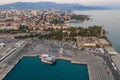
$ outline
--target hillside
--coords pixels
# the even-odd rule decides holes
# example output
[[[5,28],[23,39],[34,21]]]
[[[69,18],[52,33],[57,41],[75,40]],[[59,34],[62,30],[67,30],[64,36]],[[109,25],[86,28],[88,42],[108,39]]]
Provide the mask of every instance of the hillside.
[[[63,4],[52,2],[35,2],[37,3],[31,2],[17,2],[15,3],[8,4],[2,5],[0,5],[0,9],[44,9],[42,10],[51,9],[55,9],[59,10],[57,9],[62,10],[99,10],[108,9],[106,7],[98,6],[86,6],[78,4],[65,4],[67,3]]]

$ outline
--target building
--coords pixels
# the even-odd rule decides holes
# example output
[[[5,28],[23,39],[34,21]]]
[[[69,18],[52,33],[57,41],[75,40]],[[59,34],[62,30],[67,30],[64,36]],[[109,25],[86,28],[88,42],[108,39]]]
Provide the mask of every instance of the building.
[[[6,30],[4,29],[8,30],[11,29],[18,30],[18,26],[2,26],[4,27],[0,27],[0,30]]]
[[[110,46],[110,43],[105,39],[103,38],[98,40],[98,44],[100,47],[109,46]]]
[[[97,42],[97,38],[95,37],[83,37],[79,36],[78,38],[77,36],[77,43],[78,47],[96,47]]]
[[[96,47],[96,43],[84,43],[84,47]]]

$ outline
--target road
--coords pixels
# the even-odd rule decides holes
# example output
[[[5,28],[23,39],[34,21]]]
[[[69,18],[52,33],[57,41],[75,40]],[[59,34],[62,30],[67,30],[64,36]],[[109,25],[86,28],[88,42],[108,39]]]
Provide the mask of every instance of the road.
[[[107,52],[103,57],[104,61],[105,59],[106,64],[109,68],[113,75],[115,79],[116,80],[120,80],[120,73],[119,75],[120,71],[119,73],[118,69],[116,70],[113,65],[111,64],[114,63],[110,56],[109,54],[108,56]],[[117,67],[115,65],[116,69]]]

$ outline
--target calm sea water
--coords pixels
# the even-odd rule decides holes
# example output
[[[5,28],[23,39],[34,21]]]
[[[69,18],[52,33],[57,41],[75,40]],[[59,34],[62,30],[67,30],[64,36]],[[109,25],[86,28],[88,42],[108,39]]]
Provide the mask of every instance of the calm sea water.
[[[108,33],[107,36],[109,40],[110,40],[113,45],[113,46],[120,54],[120,10],[94,10],[92,11],[74,11],[74,13],[79,14],[83,14],[90,15],[92,19],[93,20],[82,22],[84,23],[72,23],[71,26],[74,26],[79,27],[77,26],[86,27],[96,25],[101,25],[102,26],[103,25],[105,29]]]
[[[30,57],[24,57],[15,67],[3,80],[89,80],[88,72],[87,67],[87,65],[84,65],[72,64],[68,61],[58,60],[56,64],[57,65],[51,65],[45,64],[41,62],[40,58],[36,57],[28,58]]]

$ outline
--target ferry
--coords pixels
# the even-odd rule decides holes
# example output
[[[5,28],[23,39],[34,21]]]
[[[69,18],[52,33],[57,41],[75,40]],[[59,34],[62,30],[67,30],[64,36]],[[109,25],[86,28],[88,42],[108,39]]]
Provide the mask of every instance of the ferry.
[[[54,64],[56,61],[55,56],[47,55],[48,54],[45,54],[41,55],[41,61],[44,63],[50,64]]]

